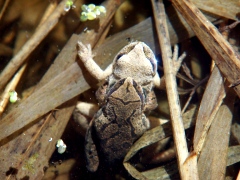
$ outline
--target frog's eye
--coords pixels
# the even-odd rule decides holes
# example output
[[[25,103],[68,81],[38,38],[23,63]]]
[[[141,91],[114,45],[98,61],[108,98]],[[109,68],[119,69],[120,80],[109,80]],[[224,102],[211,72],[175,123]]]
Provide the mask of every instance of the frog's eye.
[[[153,59],[149,59],[152,66],[153,72],[156,73],[157,69],[157,62],[155,58],[155,56]]]
[[[118,54],[116,58],[116,60],[118,60],[125,54]]]
[[[152,66],[153,72],[155,73],[157,69],[157,61],[155,57],[155,56],[152,51],[148,46],[144,45],[143,48],[144,53],[146,57],[150,62]]]

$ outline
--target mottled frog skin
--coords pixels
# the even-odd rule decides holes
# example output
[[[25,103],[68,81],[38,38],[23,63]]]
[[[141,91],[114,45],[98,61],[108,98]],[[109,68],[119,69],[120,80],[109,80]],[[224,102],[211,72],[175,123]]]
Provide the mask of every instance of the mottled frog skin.
[[[156,71],[157,63],[154,55],[150,48],[143,42],[137,42],[131,43],[123,48],[115,57],[112,64],[103,72],[93,61],[90,46],[86,47],[80,41],[78,44],[80,48],[79,55],[80,58],[90,73],[100,77],[99,80],[105,78],[106,80],[105,84],[99,88],[96,94],[101,107],[95,115],[89,125],[85,138],[85,151],[87,162],[87,167],[89,171],[94,172],[98,169],[99,163],[99,157],[100,153],[106,163],[113,164],[115,161],[122,160],[132,145],[149,127],[149,120],[146,118],[145,113],[157,107],[155,95],[153,91],[153,81]],[[100,75],[96,75],[97,72]]]

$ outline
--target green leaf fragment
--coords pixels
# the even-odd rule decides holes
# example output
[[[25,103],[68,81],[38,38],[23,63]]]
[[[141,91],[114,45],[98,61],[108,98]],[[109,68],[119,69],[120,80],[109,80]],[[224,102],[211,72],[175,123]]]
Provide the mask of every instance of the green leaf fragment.
[[[87,12],[88,20],[94,20],[96,18],[96,14],[93,12],[89,12],[88,14]]]
[[[81,21],[92,20],[96,19],[99,15],[107,13],[106,12],[106,8],[103,6],[97,6],[93,4],[85,5],[85,4],[80,8],[84,11],[81,14],[80,19]]]
[[[9,100],[11,103],[15,103],[18,99],[17,92],[15,91],[10,91],[9,94],[10,95]]]
[[[84,4],[84,5],[81,6],[81,9],[85,12],[87,12],[89,8],[88,7],[88,6]]]
[[[92,12],[94,10],[96,6],[93,4],[89,4],[88,7]]]
[[[106,8],[103,6],[98,6],[98,9],[100,12],[105,14],[106,12]]]
[[[73,5],[73,1],[70,0],[66,2],[66,5],[72,6]]]

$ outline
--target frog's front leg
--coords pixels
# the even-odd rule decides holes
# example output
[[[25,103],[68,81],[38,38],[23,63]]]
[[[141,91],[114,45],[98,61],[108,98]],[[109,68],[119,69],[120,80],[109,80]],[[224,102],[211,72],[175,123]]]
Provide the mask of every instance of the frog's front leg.
[[[157,71],[155,75],[153,78],[153,83],[156,88],[161,88],[161,77],[160,79],[159,75]]]
[[[95,143],[94,142],[92,136],[92,131],[94,120],[93,118],[92,121],[91,121],[87,130],[87,132],[85,138],[85,152],[87,163],[87,168],[89,171],[94,172],[98,169],[99,163],[99,159]]]
[[[112,75],[113,68],[111,63],[104,71],[97,65],[93,59],[93,53],[92,55],[91,45],[89,44],[86,46],[81,42],[79,40],[78,45],[79,49],[78,54],[79,57],[83,63],[86,68],[93,77],[100,81],[106,79],[111,73]]]

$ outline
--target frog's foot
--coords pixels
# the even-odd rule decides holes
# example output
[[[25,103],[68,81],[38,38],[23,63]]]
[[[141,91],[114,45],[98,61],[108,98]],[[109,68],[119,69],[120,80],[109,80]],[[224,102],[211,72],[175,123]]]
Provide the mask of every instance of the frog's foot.
[[[112,75],[112,64],[109,65],[106,70],[103,71],[96,63],[93,59],[93,56],[91,46],[90,44],[86,45],[85,46],[82,42],[78,41],[78,45],[79,49],[78,51],[78,55],[80,59],[83,63],[85,67],[92,76],[96,79],[100,81],[106,79],[111,73]]]

